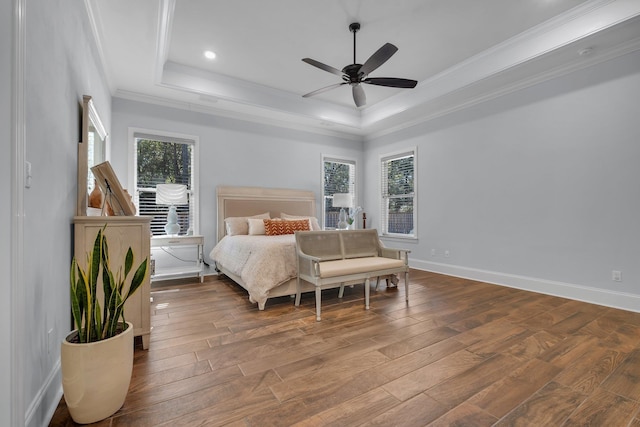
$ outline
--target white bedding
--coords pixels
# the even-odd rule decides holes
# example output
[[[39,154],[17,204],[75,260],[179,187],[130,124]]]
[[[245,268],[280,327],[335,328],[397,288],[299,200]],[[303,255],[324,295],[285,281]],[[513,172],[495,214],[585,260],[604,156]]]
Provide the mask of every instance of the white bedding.
[[[241,278],[249,294],[250,301],[262,305],[266,302],[270,290],[291,279],[297,277],[297,271],[295,241],[295,235],[287,235],[270,236],[260,235],[239,235],[223,237],[210,253],[211,258],[216,264]]]

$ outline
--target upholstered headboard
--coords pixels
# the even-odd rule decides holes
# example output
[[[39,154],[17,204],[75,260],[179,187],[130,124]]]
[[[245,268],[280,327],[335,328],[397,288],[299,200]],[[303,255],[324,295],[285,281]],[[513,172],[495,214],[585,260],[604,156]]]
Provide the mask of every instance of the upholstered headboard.
[[[304,216],[316,216],[315,196],[313,191],[290,189],[285,189],[250,187],[219,186],[216,191],[217,195],[217,242],[226,234],[224,219],[229,217],[250,216],[269,212],[272,218],[279,218],[281,213]]]

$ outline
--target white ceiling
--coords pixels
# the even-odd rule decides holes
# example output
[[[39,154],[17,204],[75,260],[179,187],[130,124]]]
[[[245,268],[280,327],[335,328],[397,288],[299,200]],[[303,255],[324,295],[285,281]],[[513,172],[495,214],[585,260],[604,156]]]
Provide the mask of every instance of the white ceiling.
[[[85,0],[94,26],[100,55],[114,96],[281,125],[356,136],[386,133],[621,54],[640,49],[640,0],[382,0]],[[415,89],[396,89],[363,84],[368,104],[356,109],[348,85],[306,99],[301,95],[341,81],[340,77],[301,62],[305,56],[339,69],[353,62],[353,36],[348,27],[352,21],[362,24],[357,36],[357,63],[362,63],[387,41],[399,47],[398,52],[369,76],[374,77],[401,77],[420,81]],[[217,52],[215,61],[204,59],[204,49]]]

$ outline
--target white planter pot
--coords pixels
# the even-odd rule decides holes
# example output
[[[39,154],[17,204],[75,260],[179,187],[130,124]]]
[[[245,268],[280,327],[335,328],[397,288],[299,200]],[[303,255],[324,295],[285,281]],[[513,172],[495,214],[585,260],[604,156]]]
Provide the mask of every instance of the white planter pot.
[[[127,321],[128,326],[125,331],[111,338],[93,343],[80,344],[67,342],[69,338],[73,336],[77,331],[71,332],[61,344],[61,354],[62,383],[65,400],[71,416],[76,423],[85,424],[92,423],[109,417],[121,408],[126,398],[132,374],[134,345],[133,340],[133,325]]]

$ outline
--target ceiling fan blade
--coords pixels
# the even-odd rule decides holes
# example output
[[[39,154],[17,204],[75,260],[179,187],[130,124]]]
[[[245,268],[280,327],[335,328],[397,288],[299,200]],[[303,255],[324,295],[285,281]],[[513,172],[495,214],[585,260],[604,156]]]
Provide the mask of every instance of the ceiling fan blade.
[[[342,85],[347,84],[346,82],[341,82],[343,83],[339,83],[324,87],[306,94],[302,96],[304,97],[310,97],[338,87]]]
[[[352,85],[352,90],[354,101],[357,107],[360,107],[366,104],[366,96],[364,90],[360,84],[356,84]]]
[[[400,88],[414,88],[418,82],[414,80],[399,78],[381,77],[376,78],[366,78],[361,82],[375,85],[391,87]]]
[[[310,58],[303,58],[302,61],[316,67],[328,72],[341,76],[343,76],[343,72],[335,68],[317,61]]]
[[[372,72],[388,60],[398,49],[397,47],[390,43],[386,43],[371,56],[362,66],[359,71],[360,74],[365,76]]]

